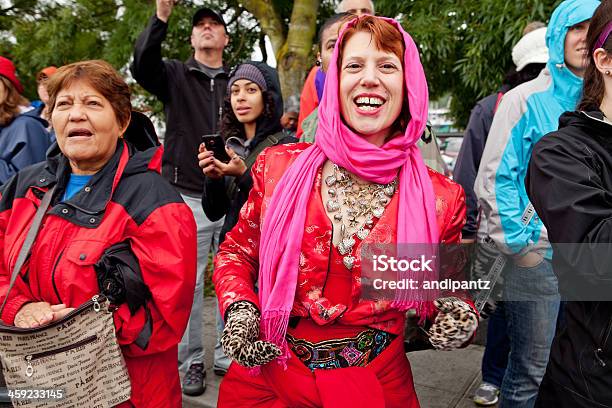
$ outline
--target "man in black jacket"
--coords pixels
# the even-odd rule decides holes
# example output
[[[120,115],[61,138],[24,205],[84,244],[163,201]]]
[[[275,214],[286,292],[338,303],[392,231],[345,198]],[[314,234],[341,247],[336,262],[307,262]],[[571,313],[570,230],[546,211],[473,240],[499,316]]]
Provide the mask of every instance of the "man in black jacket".
[[[211,243],[217,242],[224,219],[212,223],[205,215],[201,206],[204,176],[197,162],[198,149],[203,134],[216,134],[227,83],[227,71],[223,65],[222,56],[229,39],[224,21],[218,13],[208,8],[201,8],[193,15],[191,41],[195,53],[185,62],[174,60],[162,60],[161,49],[168,27],[168,20],[174,6],[175,0],[157,0],[156,12],[136,42],[132,74],[139,84],[163,101],[166,120],[165,148],[162,160],[162,174],[180,193],[193,212],[198,228],[198,273],[193,305],[187,330],[179,346],[179,360],[182,370],[187,370],[183,382],[183,392],[188,395],[201,395],[205,389],[204,351],[202,343],[203,283]]]

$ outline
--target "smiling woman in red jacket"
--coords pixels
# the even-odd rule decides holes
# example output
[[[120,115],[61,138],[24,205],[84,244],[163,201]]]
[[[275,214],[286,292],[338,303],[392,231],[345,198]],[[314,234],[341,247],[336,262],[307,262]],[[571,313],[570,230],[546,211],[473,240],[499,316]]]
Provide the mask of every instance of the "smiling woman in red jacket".
[[[462,188],[425,166],[416,144],[426,125],[428,98],[426,81],[414,42],[395,20],[366,16],[352,20],[341,36],[332,57],[319,113],[320,120],[314,145],[293,144],[266,149],[253,167],[253,187],[236,226],[227,236],[217,256],[214,279],[220,307],[227,323],[221,340],[226,354],[235,360],[221,384],[218,407],[419,407],[403,345],[405,311],[411,308],[436,319],[429,336],[434,347],[444,349],[457,347],[469,340],[477,326],[476,314],[468,303],[455,297],[422,302],[419,291],[387,301],[361,299],[361,252],[363,245],[375,243],[427,243],[458,242],[466,214]],[[259,294],[253,289],[257,280]]]
[[[152,131],[139,130],[131,113],[130,94],[127,84],[108,63],[101,61],[84,61],[61,67],[48,83],[50,116],[57,136],[57,147],[45,162],[23,169],[3,186],[0,205],[0,301],[4,300],[16,260],[43,194],[55,186],[55,192],[27,261],[10,293],[1,317],[4,323],[26,328],[38,327],[58,319],[100,292],[95,267],[108,248],[119,243],[128,243],[144,283],[151,293],[150,299],[132,314],[127,303],[120,305],[114,314],[116,334],[130,375],[132,394],[125,406],[146,407],[181,407],[181,394],[177,365],[177,347],[187,323],[195,284],[195,223],[191,212],[179,195],[159,174],[162,149]],[[137,340],[147,324],[152,330],[145,344]],[[126,287],[127,297],[132,292]]]

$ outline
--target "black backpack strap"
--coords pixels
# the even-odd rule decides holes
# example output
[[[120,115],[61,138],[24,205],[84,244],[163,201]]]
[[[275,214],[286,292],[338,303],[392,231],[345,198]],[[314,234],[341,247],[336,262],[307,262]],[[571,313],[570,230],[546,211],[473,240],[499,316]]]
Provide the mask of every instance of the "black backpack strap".
[[[143,350],[147,348],[151,337],[153,328],[152,319],[151,313],[146,303],[143,305],[146,315],[146,319],[145,324],[135,341],[136,345]]]
[[[249,172],[256,160],[259,155],[265,148],[270,147],[276,145],[280,142],[279,133],[270,135],[256,146],[253,150],[245,160],[245,164]]]

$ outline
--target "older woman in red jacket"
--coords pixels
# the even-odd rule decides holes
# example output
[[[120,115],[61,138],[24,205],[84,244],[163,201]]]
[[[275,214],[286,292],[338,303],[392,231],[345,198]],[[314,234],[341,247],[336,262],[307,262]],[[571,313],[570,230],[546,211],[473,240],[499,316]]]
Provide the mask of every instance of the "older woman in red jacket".
[[[100,292],[107,294],[110,287],[121,288],[126,296],[111,298],[117,308],[113,315],[116,334],[130,376],[131,398],[119,406],[143,408],[182,406],[179,376],[176,362],[178,345],[187,324],[195,282],[196,250],[194,217],[178,193],[159,174],[162,149],[147,118],[131,112],[130,88],[111,65],[103,61],[81,61],[60,68],[49,81],[49,111],[58,142],[48,154],[47,161],[23,169],[2,186],[0,204],[0,302],[7,301],[0,318],[6,324],[24,328],[35,328],[59,320]],[[52,193],[51,202],[29,254],[29,258],[9,293],[9,281],[14,272],[16,260],[43,196],[48,190]],[[116,261],[110,261],[106,251],[122,246],[122,259],[134,259],[130,266],[141,279],[122,277],[103,281],[105,286],[99,285],[100,263],[107,265],[113,276],[121,274]],[[57,388],[67,387],[68,376],[57,383]],[[124,401],[125,395],[118,395],[118,402]]]
[[[458,241],[465,218],[464,193],[458,185],[426,167],[415,144],[424,130],[428,103],[427,86],[415,43],[396,21],[368,16],[354,19],[345,30],[334,51],[319,112],[320,120],[315,144],[284,145],[263,151],[253,168],[254,185],[236,226],[228,235],[216,258],[215,285],[226,324],[222,340],[226,354],[235,360],[220,387],[219,407],[283,407],[287,406],[332,407],[419,407],[403,345],[405,311],[416,308],[423,316],[436,317],[429,336],[434,347],[448,349],[467,343],[477,326],[477,315],[468,303],[456,297],[427,301],[420,290],[407,291],[389,300],[365,300],[362,295],[362,248],[369,244],[432,244]],[[260,293],[253,289],[257,280]]]

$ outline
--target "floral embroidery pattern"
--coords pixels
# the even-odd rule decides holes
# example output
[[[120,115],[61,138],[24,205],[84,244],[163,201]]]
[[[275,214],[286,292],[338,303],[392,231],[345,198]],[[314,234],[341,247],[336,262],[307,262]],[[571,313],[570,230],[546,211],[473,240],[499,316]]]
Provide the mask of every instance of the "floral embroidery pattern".
[[[397,334],[403,331],[404,313],[392,308],[390,302],[360,300],[361,284],[361,265],[359,255],[349,277],[350,297],[345,304],[329,301],[333,294],[325,295],[325,289],[330,273],[344,266],[337,250],[332,244],[332,225],[325,212],[320,194],[321,176],[320,170],[311,191],[301,248],[301,252],[294,304],[292,315],[311,318],[321,325],[337,321],[346,325],[367,326]],[[223,314],[228,305],[241,299],[259,305],[258,298],[253,288],[258,276],[260,230],[267,208],[275,187],[285,171],[310,144],[289,144],[266,149],[258,158],[253,168],[253,189],[246,204],[241,211],[238,224],[227,236],[216,257],[214,280]],[[465,221],[465,204],[461,188],[435,171],[429,170],[436,197],[436,210],[441,242],[459,242],[461,229]],[[395,241],[399,198],[397,192],[365,241],[355,243],[355,253],[360,254],[362,243],[391,243]]]

